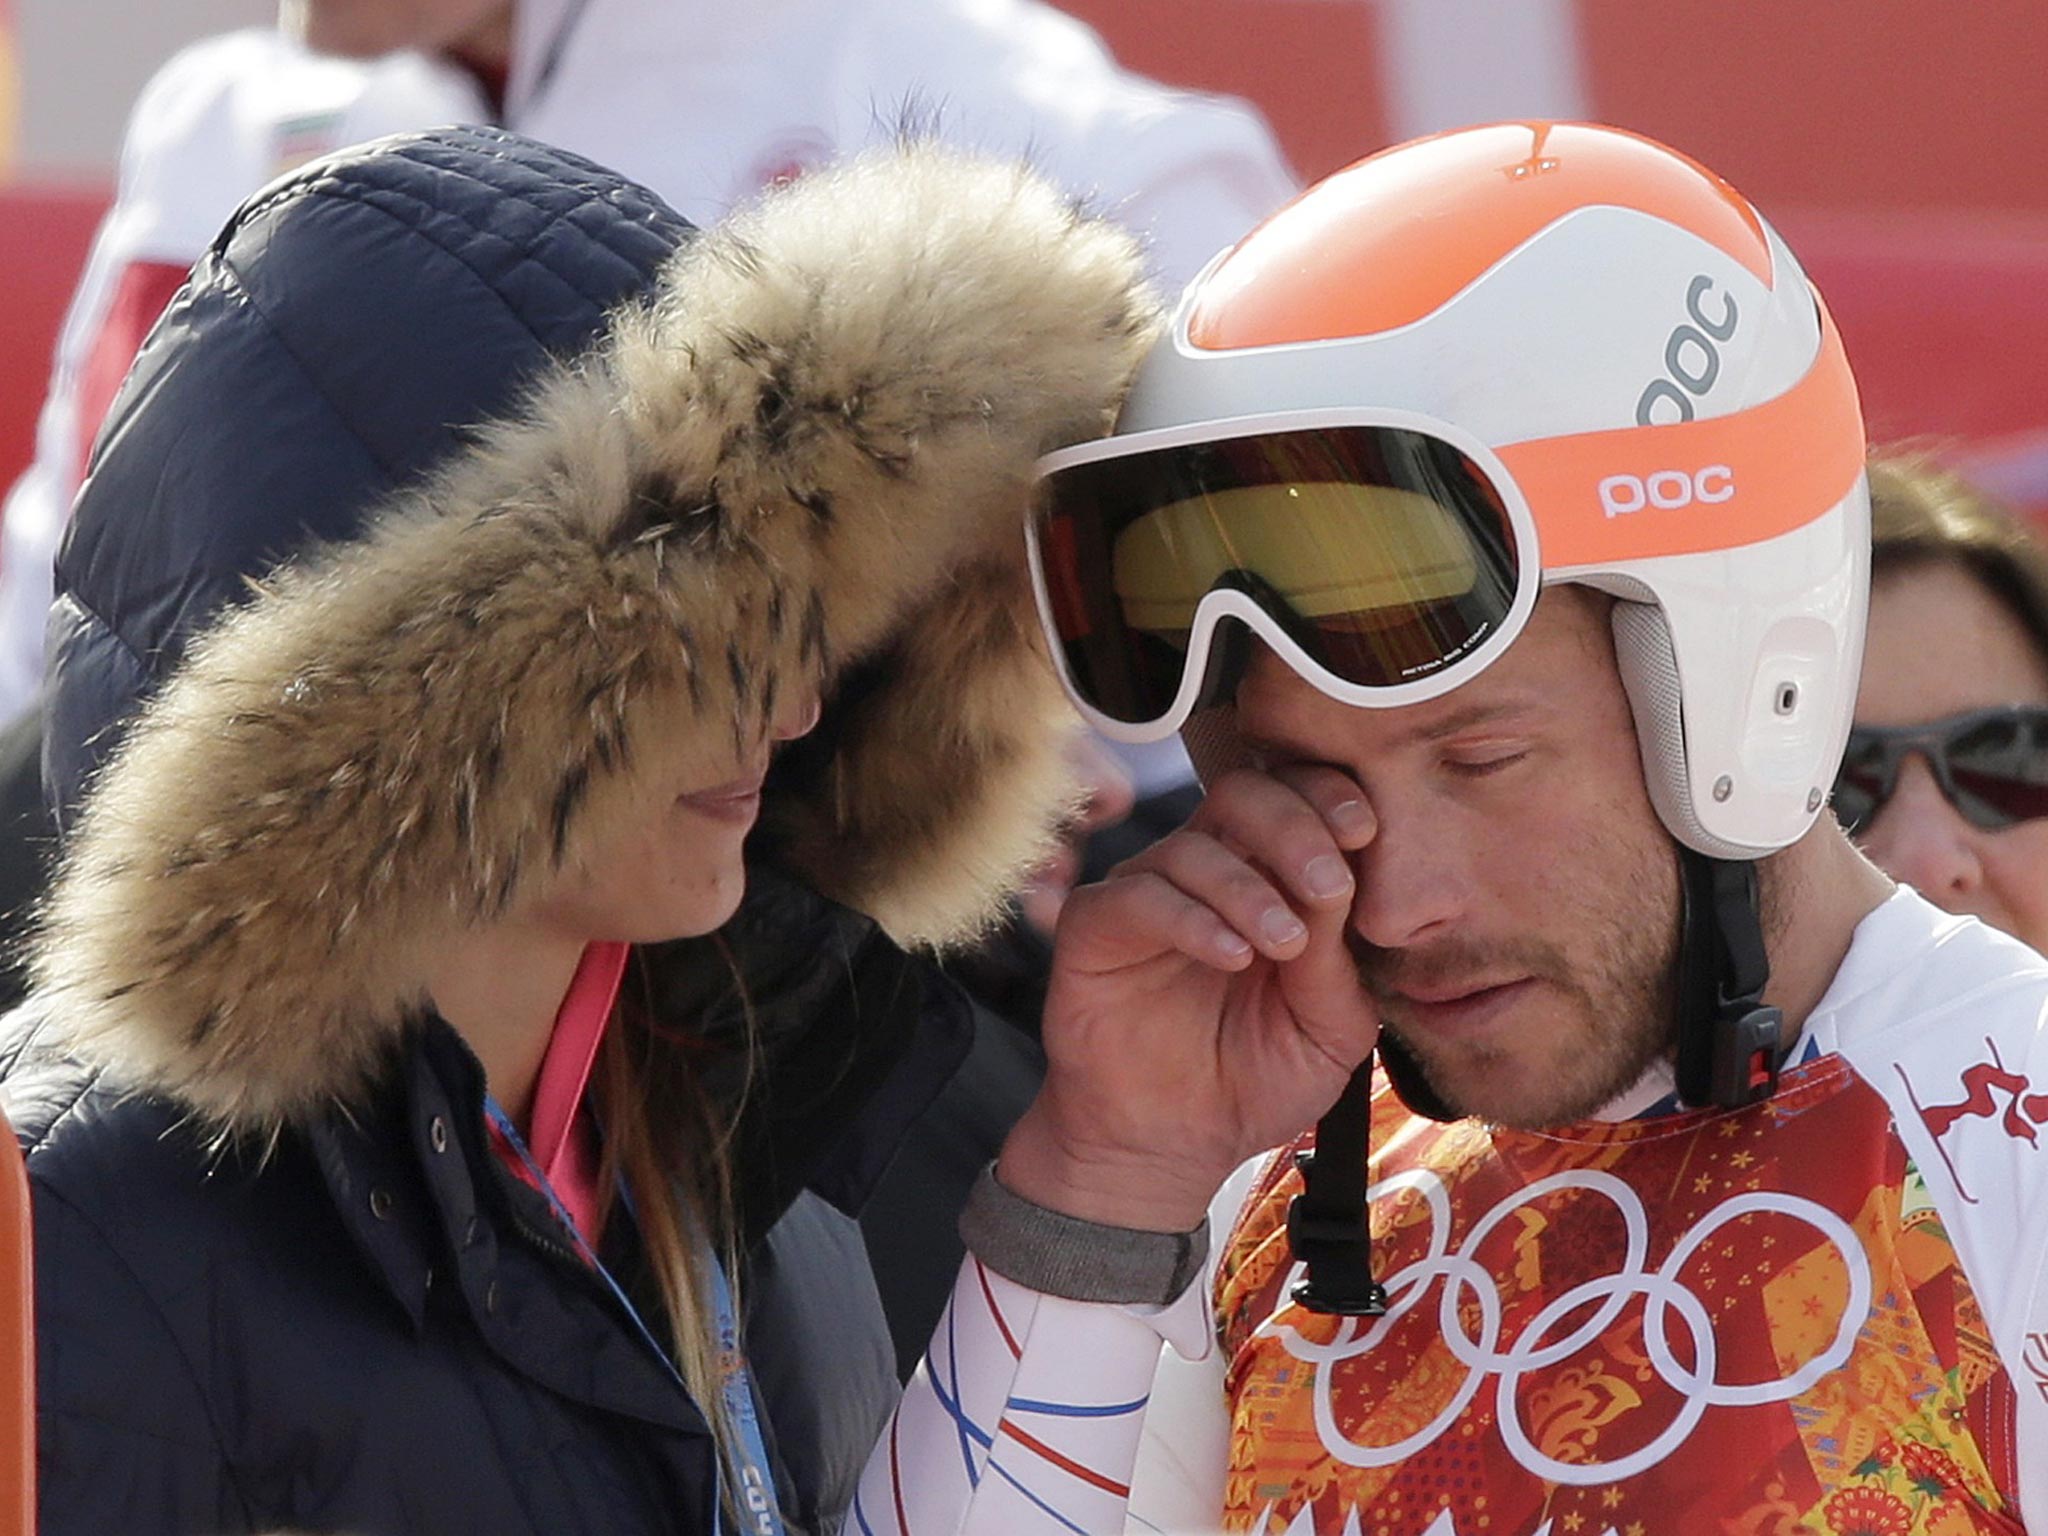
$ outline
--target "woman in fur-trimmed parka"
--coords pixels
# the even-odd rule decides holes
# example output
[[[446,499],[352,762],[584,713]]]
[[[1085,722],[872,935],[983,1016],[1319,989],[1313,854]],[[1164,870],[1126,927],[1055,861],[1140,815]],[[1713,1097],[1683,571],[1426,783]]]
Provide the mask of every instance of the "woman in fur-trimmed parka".
[[[1060,697],[1038,643],[1019,546],[1030,461],[1047,447],[1099,431],[1154,323],[1130,244],[1022,174],[916,147],[812,177],[682,246],[638,299],[653,243],[682,234],[659,204],[580,161],[483,129],[388,141],[299,173],[238,213],[137,364],[99,450],[95,482],[156,498],[149,538],[214,537],[178,488],[273,454],[344,475],[434,461],[374,517],[308,518],[333,543],[284,565],[196,641],[90,784],[32,954],[35,995],[9,1026],[6,1103],[28,1150],[36,1219],[43,1532],[139,1536],[302,1529],[379,1536],[688,1533],[834,1522],[852,1475],[808,1437],[872,1435],[890,1358],[856,1243],[832,1269],[778,1261],[773,1239],[808,1209],[850,1211],[965,1044],[947,987],[912,951],[975,930],[1063,809]],[[437,460],[456,422],[407,410],[459,362],[444,331],[478,286],[546,351],[591,307],[625,299],[594,348],[507,383],[500,421]],[[147,663],[150,634],[179,635],[158,612],[71,614],[78,642]],[[367,286],[382,303],[334,314],[322,297]],[[113,538],[92,559],[138,558]],[[274,544],[300,541],[281,509]]]

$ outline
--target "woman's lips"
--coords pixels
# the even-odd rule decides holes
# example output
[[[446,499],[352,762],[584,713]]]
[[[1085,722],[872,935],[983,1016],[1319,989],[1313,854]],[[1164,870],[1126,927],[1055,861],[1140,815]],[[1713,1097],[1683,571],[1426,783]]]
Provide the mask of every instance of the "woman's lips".
[[[721,821],[738,824],[750,823],[757,817],[765,775],[756,774],[747,778],[732,781],[678,797],[678,804],[697,814]]]
[[[1393,993],[1405,1028],[1449,1036],[1475,1035],[1503,1024],[1525,1001],[1535,981],[1525,977],[1498,983],[1423,987],[1417,993],[1397,988]]]

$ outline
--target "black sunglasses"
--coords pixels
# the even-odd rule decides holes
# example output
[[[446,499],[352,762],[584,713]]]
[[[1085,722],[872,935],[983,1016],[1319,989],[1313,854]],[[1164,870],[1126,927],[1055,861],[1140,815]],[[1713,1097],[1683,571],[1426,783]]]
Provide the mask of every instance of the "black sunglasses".
[[[1832,800],[1840,823],[1852,834],[1865,830],[1892,795],[1904,756],[1915,751],[1925,758],[1943,795],[1970,824],[1994,830],[2048,814],[2048,707],[2028,706],[1977,710],[1922,725],[1890,728],[1852,727]]]

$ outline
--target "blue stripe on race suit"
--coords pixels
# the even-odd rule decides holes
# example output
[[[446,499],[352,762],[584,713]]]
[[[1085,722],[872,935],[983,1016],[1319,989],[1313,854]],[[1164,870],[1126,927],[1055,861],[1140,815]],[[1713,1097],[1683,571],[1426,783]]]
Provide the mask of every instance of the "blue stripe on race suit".
[[[1004,1479],[1027,1500],[1065,1529],[1079,1536],[1091,1536],[1086,1528],[1069,1519],[1029,1489],[991,1456],[987,1466]]]
[[[992,1436],[971,1421],[961,1405],[961,1391],[959,1382],[955,1311],[953,1302],[949,1299],[945,1316],[948,1351],[947,1370],[953,1386],[953,1395],[949,1397],[929,1359],[926,1363],[932,1392],[941,1409],[954,1421],[960,1451],[971,1488],[978,1486],[980,1477],[970,1446],[970,1439],[985,1449],[993,1449]]]
[[[1123,1404],[1095,1406],[1062,1404],[1011,1398],[1006,1405],[1006,1411],[1027,1412],[1074,1418],[1105,1418],[1118,1417],[1143,1410],[1149,1403],[1149,1395]]]

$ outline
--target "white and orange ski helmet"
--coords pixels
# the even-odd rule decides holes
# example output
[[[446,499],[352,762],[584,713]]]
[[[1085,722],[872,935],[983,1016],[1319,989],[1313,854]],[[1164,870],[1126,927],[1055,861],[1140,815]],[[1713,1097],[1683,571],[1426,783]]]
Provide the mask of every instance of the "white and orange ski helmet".
[[[1753,859],[1797,840],[1823,803],[1851,718],[1862,645],[1868,569],[1868,510],[1857,394],[1832,322],[1787,247],[1739,193],[1692,161],[1638,135],[1584,124],[1510,123],[1439,134],[1367,158],[1313,186],[1213,262],[1186,290],[1172,326],[1143,367],[1111,437],[1048,455],[1031,543],[1042,613],[1070,693],[1109,737],[1144,742],[1181,730],[1205,774],[1231,760],[1231,704],[1210,657],[1222,619],[1237,619],[1331,697],[1365,707],[1404,705],[1451,691],[1497,657],[1521,630],[1543,583],[1581,582],[1615,595],[1614,631],[1654,805],[1675,838],[1714,858]]]

